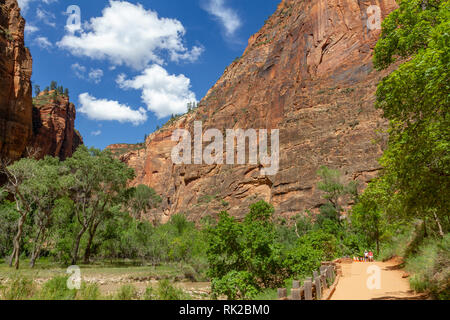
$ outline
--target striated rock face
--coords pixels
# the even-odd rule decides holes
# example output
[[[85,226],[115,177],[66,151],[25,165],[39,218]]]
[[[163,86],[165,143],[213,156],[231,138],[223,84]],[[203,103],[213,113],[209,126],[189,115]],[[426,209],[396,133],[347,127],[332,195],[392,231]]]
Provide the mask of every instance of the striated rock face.
[[[374,108],[376,85],[385,74],[373,70],[371,61],[373,50],[381,30],[369,30],[367,10],[370,5],[380,6],[382,18],[396,8],[395,0],[316,0],[310,1],[284,0],[260,31],[250,38],[248,47],[242,57],[231,64],[195,110],[179,118],[148,137],[144,147],[131,150],[112,146],[118,156],[136,170],[137,176],[133,184],[148,184],[164,197],[161,215],[166,219],[173,213],[185,212],[194,220],[226,210],[240,219],[248,211],[248,205],[261,198],[275,205],[277,215],[289,216],[300,213],[307,209],[317,209],[322,203],[321,194],[316,187],[318,180],[316,173],[321,164],[342,170],[347,180],[356,179],[364,183],[373,178],[379,169],[378,159],[382,153],[382,144],[373,143],[386,138],[376,130],[386,128],[387,124]],[[179,127],[192,130],[194,121],[202,121],[204,130],[209,128],[226,129],[280,129],[280,171],[274,176],[261,176],[259,165],[174,165],[171,161],[171,151],[175,143],[171,141],[172,132]]]
[[[24,40],[25,21],[22,17],[16,0],[0,0],[0,158],[8,159],[13,161],[25,156],[30,152],[38,152],[37,156],[42,157],[46,155],[57,156],[64,159],[72,155],[74,151],[83,141],[81,135],[74,129],[75,113],[75,106],[69,102],[68,97],[59,96],[54,99],[42,94],[33,101],[31,84],[32,60],[29,50],[25,47]]]
[[[68,96],[57,94],[54,90],[47,93],[43,92],[33,100],[33,135],[29,145],[40,159],[46,155],[58,156],[62,161],[71,156],[79,145],[83,144],[82,138],[78,131],[74,129],[74,124],[76,115],[75,106],[69,100]]]
[[[30,80],[32,72],[32,59],[29,51],[24,44],[24,34],[25,20],[21,17],[19,8],[16,0],[1,0],[0,3],[0,157],[16,160],[22,156],[32,132],[32,99],[31,84]]]

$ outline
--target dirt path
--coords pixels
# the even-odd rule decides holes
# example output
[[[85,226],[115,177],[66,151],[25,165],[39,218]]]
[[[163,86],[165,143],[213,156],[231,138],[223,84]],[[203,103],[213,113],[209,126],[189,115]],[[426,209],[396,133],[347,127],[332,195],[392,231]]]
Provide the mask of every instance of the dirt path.
[[[386,262],[375,262],[371,263],[357,262],[342,264],[342,275],[331,300],[376,300],[380,299],[387,300],[419,299],[423,298],[410,289],[409,278],[404,278],[405,272],[398,268],[399,263],[398,259]]]

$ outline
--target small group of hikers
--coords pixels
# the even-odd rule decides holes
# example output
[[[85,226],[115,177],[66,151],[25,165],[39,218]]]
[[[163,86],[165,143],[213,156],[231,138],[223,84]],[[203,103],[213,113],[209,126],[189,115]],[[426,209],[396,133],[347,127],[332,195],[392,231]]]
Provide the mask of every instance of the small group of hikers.
[[[373,262],[374,260],[374,256],[372,251],[367,251],[367,249],[364,253],[364,257],[354,257],[355,262],[356,261],[365,262]]]

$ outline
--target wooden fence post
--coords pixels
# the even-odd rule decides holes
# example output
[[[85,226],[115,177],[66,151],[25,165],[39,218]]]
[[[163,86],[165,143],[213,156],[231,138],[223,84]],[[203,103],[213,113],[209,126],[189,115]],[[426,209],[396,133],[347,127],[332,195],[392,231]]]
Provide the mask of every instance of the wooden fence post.
[[[287,289],[285,288],[278,288],[278,299],[287,299]]]
[[[316,295],[316,299],[319,300],[321,299],[322,295],[322,290],[321,279],[320,277],[316,277],[315,279]]]
[[[334,281],[333,271],[333,267],[331,264],[329,267],[328,265],[327,272],[327,277],[331,282],[332,284]]]
[[[322,282],[322,285],[324,289],[327,289],[328,287],[326,272],[325,270],[321,272],[320,278]]]
[[[293,279],[292,288],[295,289],[299,289],[300,287],[300,281],[294,280]]]
[[[294,288],[291,290],[292,300],[302,300],[302,289],[300,288]]]
[[[331,281],[332,283],[333,281],[333,274],[331,273],[332,271],[330,270],[334,267],[330,266],[328,266],[327,271],[327,279]]]
[[[311,279],[309,279],[304,281],[304,286],[305,300],[312,300],[313,296],[312,295],[312,283]]]
[[[319,276],[319,275],[318,271],[313,271],[313,279],[314,279]]]

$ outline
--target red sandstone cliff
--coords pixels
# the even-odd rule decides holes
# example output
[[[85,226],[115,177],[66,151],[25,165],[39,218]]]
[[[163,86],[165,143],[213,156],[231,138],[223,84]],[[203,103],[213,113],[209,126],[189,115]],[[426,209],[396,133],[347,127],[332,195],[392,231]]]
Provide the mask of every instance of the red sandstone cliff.
[[[15,160],[27,155],[27,149],[39,150],[39,156],[42,157],[46,155],[57,156],[64,159],[72,155],[77,146],[83,143],[81,136],[74,128],[75,114],[75,106],[69,102],[68,97],[58,96],[54,99],[48,99],[42,95],[36,98],[33,105],[31,84],[30,80],[32,72],[32,59],[29,51],[24,45],[24,34],[25,22],[21,15],[16,0],[0,0],[0,158]]]
[[[69,101],[69,97],[64,95],[58,94],[54,90],[47,93],[43,92],[33,100],[33,135],[29,145],[38,153],[38,157],[42,157],[46,155],[50,155],[58,157],[63,160],[71,156],[78,146],[83,143],[81,135],[75,130],[74,125],[76,115],[75,106]]]
[[[137,176],[133,184],[148,184],[165,198],[162,208],[163,218],[179,212],[187,213],[190,218],[196,220],[206,215],[215,214],[225,209],[235,216],[241,217],[247,212],[249,204],[261,199],[271,202],[279,215],[290,215],[317,208],[323,201],[317,187],[317,170],[322,165],[340,169],[347,179],[358,179],[364,183],[375,176],[379,167],[377,160],[382,155],[382,148],[373,141],[385,138],[376,131],[387,127],[374,106],[374,95],[378,81],[386,74],[374,71],[371,62],[373,49],[381,31],[367,28],[367,8],[371,5],[380,6],[383,18],[397,6],[394,0],[373,0],[367,1],[345,0],[318,0],[308,1],[284,0],[259,32],[250,38],[248,47],[240,59],[232,63],[194,111],[182,116],[148,137],[144,146],[138,148],[110,146],[121,158],[136,170]],[[203,121],[203,128],[231,129],[235,128],[280,129],[280,171],[274,176],[260,176],[260,166],[202,165],[174,165],[171,161],[171,151],[175,143],[171,141],[172,132],[177,128],[192,129],[194,121]]]
[[[31,84],[30,80],[32,71],[32,59],[29,51],[24,44],[24,34],[25,20],[21,17],[19,8],[16,0],[2,0],[0,3],[0,156],[14,160],[20,158],[24,152],[32,132],[32,99]]]

